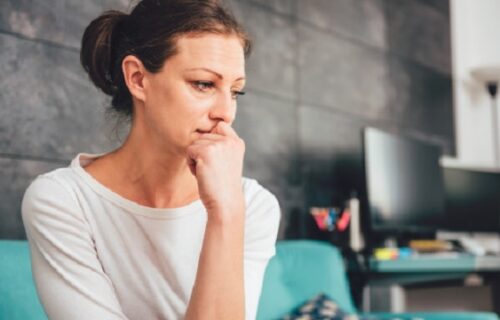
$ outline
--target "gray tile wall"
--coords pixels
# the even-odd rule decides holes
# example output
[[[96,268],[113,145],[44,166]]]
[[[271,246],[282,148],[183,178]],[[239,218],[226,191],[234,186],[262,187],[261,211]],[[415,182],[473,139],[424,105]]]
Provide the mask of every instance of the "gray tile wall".
[[[241,98],[235,128],[247,143],[244,175],[257,179],[279,197],[283,212],[280,238],[310,237],[315,238],[325,237],[316,231],[307,212],[308,207],[314,205],[331,205],[342,201],[351,190],[361,188],[361,129],[368,125],[419,137],[441,144],[449,154],[454,152],[454,135],[451,92],[450,39],[448,0],[314,0],[229,0],[229,4],[255,40],[254,52],[247,62],[248,89],[246,97]],[[103,116],[107,100],[87,79],[79,64],[79,42],[85,26],[104,9],[126,9],[129,5],[127,0],[52,1],[6,0],[0,3],[0,162],[2,169],[0,184],[0,238],[25,238],[20,217],[20,203],[25,188],[36,175],[67,164],[77,152],[104,152],[120,144],[112,133],[113,124]]]

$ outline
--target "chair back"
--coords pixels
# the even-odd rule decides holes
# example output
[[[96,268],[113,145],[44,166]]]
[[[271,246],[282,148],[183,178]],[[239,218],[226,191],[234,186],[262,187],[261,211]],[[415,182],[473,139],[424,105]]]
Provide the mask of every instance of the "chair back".
[[[347,312],[352,313],[356,312],[350,293],[348,282],[345,272],[343,259],[337,248],[328,243],[314,240],[287,240],[276,242],[276,255],[270,260],[265,273],[262,291],[259,304],[257,319],[262,320],[278,319],[322,291],[338,302],[340,308]]]

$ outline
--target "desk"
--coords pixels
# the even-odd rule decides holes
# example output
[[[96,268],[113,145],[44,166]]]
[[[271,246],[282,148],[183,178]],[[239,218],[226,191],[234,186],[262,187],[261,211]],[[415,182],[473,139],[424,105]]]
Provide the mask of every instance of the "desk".
[[[363,290],[363,311],[377,311],[381,309],[394,312],[405,312],[404,285],[428,283],[439,285],[439,282],[453,280],[462,280],[471,274],[477,274],[484,278],[491,285],[495,312],[500,315],[500,256],[475,256],[468,254],[457,254],[452,257],[448,256],[423,256],[394,260],[377,260],[372,257],[369,261],[369,268],[365,286]]]
[[[455,272],[495,271],[500,271],[500,256],[475,256],[468,254],[457,254],[452,256],[429,255],[393,260],[377,260],[371,257],[369,261],[370,270],[377,273],[411,273],[415,272],[420,273]]]

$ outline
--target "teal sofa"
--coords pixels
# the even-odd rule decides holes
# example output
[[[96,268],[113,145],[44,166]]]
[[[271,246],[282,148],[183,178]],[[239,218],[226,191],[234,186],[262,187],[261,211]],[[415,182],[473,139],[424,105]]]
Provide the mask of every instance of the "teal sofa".
[[[349,287],[343,266],[343,261],[337,249],[331,245],[321,242],[306,240],[277,242],[277,254],[270,262],[266,271],[257,319],[266,320],[277,319],[314,295],[320,292],[324,292],[336,300],[343,309],[352,313],[356,312],[349,293]],[[46,320],[47,318],[38,299],[32,277],[28,241],[0,240],[0,319],[19,320]],[[496,315],[489,313],[419,313],[414,315],[423,319],[442,320],[498,320]],[[380,318],[386,319],[390,315],[379,313]]]
[[[47,319],[37,295],[32,277],[29,248],[27,241],[17,240],[0,240],[0,319],[19,320],[47,320]]]
[[[357,313],[361,315],[367,315],[381,319],[390,319],[398,316],[430,320],[498,320],[497,314],[486,312],[424,312],[400,314],[380,313],[361,314],[357,312],[350,295],[349,284],[345,272],[343,260],[338,249],[328,243],[310,240],[289,240],[287,241],[279,241],[276,246],[277,253],[271,260],[266,270],[257,318],[259,320],[271,320],[278,319],[319,293],[324,292],[339,303],[340,308],[349,313]]]

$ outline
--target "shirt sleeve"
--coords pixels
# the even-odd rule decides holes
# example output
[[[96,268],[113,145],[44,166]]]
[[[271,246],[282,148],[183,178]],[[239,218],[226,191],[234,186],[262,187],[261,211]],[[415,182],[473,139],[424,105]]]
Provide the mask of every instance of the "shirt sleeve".
[[[255,320],[258,308],[258,304],[261,293],[265,271],[269,261],[275,254],[275,245],[281,216],[279,204],[275,196],[255,182],[260,189],[252,196],[247,205],[247,218],[245,229],[244,273],[246,320]]]
[[[40,176],[27,188],[22,203],[22,217],[30,245],[33,274],[39,297],[49,318],[54,320],[63,319],[112,319],[127,319],[122,311],[111,281],[104,272],[97,255],[89,226],[78,204],[76,197],[60,182],[50,177]]]

